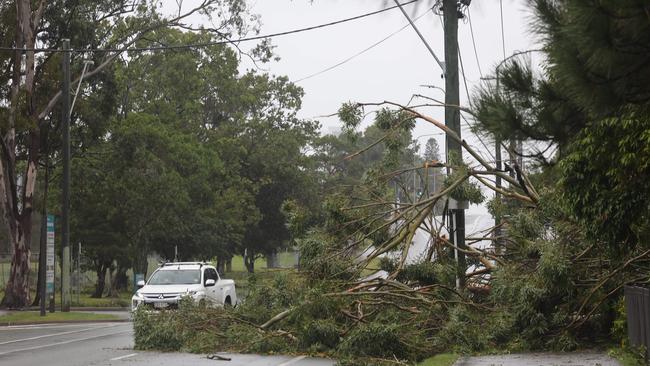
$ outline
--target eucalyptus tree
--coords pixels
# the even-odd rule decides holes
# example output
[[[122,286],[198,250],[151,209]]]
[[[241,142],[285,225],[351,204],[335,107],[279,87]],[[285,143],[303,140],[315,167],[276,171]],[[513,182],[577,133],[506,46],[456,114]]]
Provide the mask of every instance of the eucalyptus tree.
[[[213,21],[223,36],[239,35],[248,30],[245,18],[246,6],[242,0],[205,0],[189,10],[181,8],[171,16],[162,15],[156,2],[121,0],[65,2],[17,0],[12,7],[6,1],[0,9],[2,45],[14,50],[2,52],[0,61],[2,112],[4,123],[2,127],[2,153],[0,157],[0,204],[5,215],[13,254],[10,274],[2,304],[6,306],[21,307],[30,303],[28,281],[32,218],[34,207],[34,191],[43,149],[43,137],[61,112],[55,108],[61,94],[57,89],[61,54],[54,52],[37,53],[34,48],[56,49],[64,38],[71,38],[72,49],[89,52],[74,52],[72,59],[77,71],[82,58],[94,59],[95,65],[85,76],[92,77],[105,71],[122,52],[157,29],[186,26],[187,17],[199,13],[211,13]],[[96,51],[99,47],[117,51]]]

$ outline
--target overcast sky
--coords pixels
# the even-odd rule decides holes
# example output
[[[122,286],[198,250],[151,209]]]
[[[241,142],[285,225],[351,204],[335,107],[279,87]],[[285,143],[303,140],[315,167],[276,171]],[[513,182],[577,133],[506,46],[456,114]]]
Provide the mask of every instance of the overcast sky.
[[[419,87],[424,84],[444,87],[441,70],[412,28],[408,27],[373,49],[332,70],[298,83],[306,90],[301,116],[321,120],[324,132],[335,131],[339,126],[338,119],[317,117],[334,113],[346,101],[372,102],[386,100],[407,103],[413,94],[421,93],[444,99],[441,91]],[[312,31],[273,39],[273,43],[281,60],[267,65],[270,72],[297,80],[325,69],[359,52],[403,27],[408,22],[399,10],[395,9],[378,15],[343,24]],[[365,13],[394,5],[393,1],[377,0],[251,0],[252,11],[261,15],[262,34],[315,25]],[[500,22],[499,0],[474,0],[469,8],[481,70],[486,75],[503,57]],[[514,51],[532,48],[534,39],[526,29],[530,14],[522,0],[503,0],[506,56]],[[414,17],[426,12],[416,23],[439,58],[444,60],[442,27],[440,18],[427,9],[428,0],[420,0],[419,6],[407,5],[407,10]],[[460,21],[459,26],[459,42],[470,93],[481,77],[472,44],[469,21]],[[418,123],[413,136],[438,132],[423,123]],[[432,110],[430,114],[442,121],[445,113],[441,110]],[[461,79],[461,101],[466,104],[467,99]],[[442,136],[439,145],[444,146]],[[422,146],[427,137],[422,137]]]
[[[413,29],[408,27],[371,50],[332,70],[298,83],[305,89],[301,117],[315,118],[322,122],[324,133],[337,131],[340,125],[336,117],[326,118],[318,116],[333,114],[345,101],[374,102],[386,100],[407,103],[414,93],[426,94],[444,100],[442,91],[420,87],[424,84],[444,87],[441,70]],[[408,22],[398,8],[384,13],[356,21],[308,32],[272,39],[281,61],[268,65],[272,74],[287,75],[291,80],[297,80],[321,71],[354,55],[403,27]],[[315,25],[374,11],[395,4],[392,0],[270,0],[251,1],[252,11],[261,15],[262,34]],[[469,5],[480,68],[486,76],[503,57],[499,0],[475,0]],[[534,48],[535,40],[528,27],[531,14],[525,0],[503,0],[505,54],[509,55],[516,51]],[[416,23],[438,57],[444,61],[443,31],[440,17],[428,10],[429,0],[422,0],[406,7],[413,18],[425,13]],[[465,20],[459,23],[459,45],[470,92],[480,81],[481,76],[473,47],[469,21]],[[432,126],[421,121],[416,124],[414,137],[440,132]],[[493,160],[477,139],[469,135],[464,123],[463,137],[480,149],[487,160]],[[429,110],[430,115],[444,122],[444,111],[439,108]],[[467,104],[467,98],[461,78],[461,104]],[[444,136],[436,136],[441,149],[444,154]],[[472,207],[470,212],[485,213],[484,207]],[[422,136],[419,141],[422,147],[430,136]]]
[[[444,88],[444,81],[441,77],[442,71],[412,28],[408,27],[367,52],[332,70],[297,83],[305,89],[301,117],[319,120],[323,124],[322,133],[338,132],[340,125],[336,117],[321,117],[335,113],[344,101],[373,102],[388,100],[406,104],[413,94],[426,94],[439,99],[445,98],[440,90],[420,87],[425,84]],[[285,75],[295,81],[328,68],[356,54],[405,26],[407,22],[399,8],[359,20],[302,33],[273,38],[272,43],[280,60],[263,66],[272,74]],[[251,12],[261,15],[261,35],[321,24],[374,11],[394,5],[393,0],[250,0]],[[479,63],[483,75],[487,75],[503,57],[499,0],[473,0],[470,9],[479,64],[475,56],[468,18],[459,22],[459,45],[470,92],[480,81]],[[528,27],[531,14],[525,0],[503,0],[505,47],[506,56],[516,51],[535,48],[535,40]],[[444,60],[443,36],[441,19],[428,9],[431,0],[420,0],[417,4],[404,6],[413,18],[425,13],[416,23],[439,58]],[[419,121],[413,134],[423,147],[429,134],[440,133],[434,127]],[[463,136],[472,145],[480,149],[486,160],[493,160],[477,139],[471,136],[463,122]],[[426,111],[435,118],[444,122],[444,110],[439,108]],[[467,104],[467,97],[461,77],[461,104]],[[439,145],[444,154],[444,137],[437,135]]]

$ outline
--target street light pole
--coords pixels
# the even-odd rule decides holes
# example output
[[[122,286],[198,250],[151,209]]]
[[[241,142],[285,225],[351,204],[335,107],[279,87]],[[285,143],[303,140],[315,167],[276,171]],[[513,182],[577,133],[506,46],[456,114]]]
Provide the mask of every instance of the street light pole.
[[[63,155],[62,218],[62,282],[62,295],[61,312],[70,312],[70,271],[71,267],[70,262],[69,229],[70,186],[70,39],[63,39],[63,65],[62,108]]]

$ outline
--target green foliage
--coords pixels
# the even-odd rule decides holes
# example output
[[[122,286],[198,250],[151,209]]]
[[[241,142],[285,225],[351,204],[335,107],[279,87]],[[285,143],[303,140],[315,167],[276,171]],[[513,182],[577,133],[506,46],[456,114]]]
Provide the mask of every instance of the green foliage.
[[[312,352],[321,352],[333,349],[338,345],[340,339],[341,329],[335,324],[327,320],[318,320],[305,324],[298,334],[301,343],[301,347]]]
[[[440,349],[451,350],[461,353],[467,353],[486,350],[491,339],[491,332],[487,330],[486,323],[482,317],[476,312],[463,306],[456,306],[448,310],[448,319],[435,337],[435,346]]]
[[[451,155],[450,163],[453,167],[451,174],[445,177],[444,183],[444,187],[447,188],[455,185],[449,194],[449,196],[460,202],[465,201],[475,204],[481,204],[485,199],[480,186],[475,182],[469,178],[467,165],[459,161],[458,157]],[[459,180],[462,183],[458,184]]]
[[[111,69],[113,93],[113,109],[80,101],[79,111],[98,118],[96,108],[107,109],[100,129],[89,131],[80,127],[79,133],[87,133],[80,144],[85,154],[78,154],[73,165],[75,180],[72,224],[78,241],[83,241],[96,268],[112,266],[115,261],[121,266],[135,265],[144,270],[141,259],[153,250],[166,259],[173,259],[176,246],[182,259],[226,258],[246,250],[250,258],[275,251],[306,230],[305,226],[318,217],[316,187],[311,158],[304,154],[304,149],[316,135],[318,123],[296,119],[303,91],[284,77],[275,77],[250,71],[239,75],[237,52],[228,46],[214,45],[198,51],[135,53]],[[221,36],[206,31],[190,32],[160,28],[138,42],[139,47],[162,44],[207,43]],[[240,17],[247,9],[242,2],[235,0],[217,3],[235,7],[221,10],[218,16],[230,16],[233,23],[224,24],[223,32],[229,29],[234,33],[246,25]],[[283,212],[282,205],[290,199],[292,206],[293,234],[285,224],[289,211]],[[101,126],[83,114],[80,119],[93,126]]]
[[[620,362],[622,366],[646,366],[648,363],[646,359],[646,353],[643,347],[641,349],[619,348],[613,348],[608,351],[608,355],[616,359]]]
[[[628,344],[627,319],[626,309],[625,304],[625,298],[621,297],[617,303],[615,307],[616,317],[612,325],[611,332],[612,340],[618,344],[624,349]]]
[[[459,358],[459,355],[451,353],[443,353],[427,359],[419,363],[418,366],[450,366],[454,365]]]
[[[606,119],[593,124],[579,135],[560,164],[563,174],[561,182],[566,203],[571,214],[575,215],[588,230],[592,237],[607,241],[612,248],[631,249],[650,233],[646,220],[650,214],[649,206],[650,198],[650,128],[647,117],[627,114],[616,118]]]
[[[363,109],[356,103],[349,102],[342,105],[339,109],[338,113],[339,119],[343,122],[344,130],[347,133],[352,136],[354,131],[360,123],[363,116]]]
[[[183,345],[182,332],[179,332],[174,322],[174,318],[165,316],[168,313],[160,313],[164,315],[149,313],[143,309],[134,312],[134,339],[135,341],[134,348],[140,350],[155,349],[165,351],[179,351]]]
[[[285,353],[304,352],[325,354],[353,364],[377,364],[379,358],[412,360],[422,359],[428,346],[424,331],[418,327],[403,325],[407,322],[422,324],[435,318],[432,314],[420,314],[413,320],[413,314],[404,314],[392,307],[378,306],[366,309],[373,315],[368,322],[354,321],[342,311],[352,311],[358,306],[356,301],[343,297],[330,295],[337,287],[336,282],[324,281],[306,288],[303,278],[294,274],[279,274],[270,281],[259,281],[253,277],[250,283],[250,291],[242,303],[234,309],[212,308],[188,301],[182,301],[178,309],[154,313],[141,309],[135,313],[134,324],[136,349],[180,350],[201,353],[222,351],[268,353]],[[291,310],[286,318],[263,331],[257,327],[285,310]]]
[[[396,278],[396,280],[413,285],[418,285],[422,286],[431,285],[439,283],[445,284],[454,282],[454,278],[456,273],[454,265],[448,265],[439,260],[434,262],[422,261],[411,264],[405,265]],[[380,260],[380,269],[391,273],[397,268],[397,263],[388,257],[382,257]]]
[[[337,247],[332,245],[332,238],[322,233],[314,232],[308,236],[298,241],[300,254],[300,264],[301,270],[309,273],[311,278],[318,279],[349,279],[353,278],[356,272],[355,267],[352,263],[351,259],[336,253]]]
[[[386,358],[392,358],[405,359],[409,354],[409,348],[399,336],[399,332],[400,324],[363,323],[354,328],[341,344],[341,351],[350,355],[361,356],[368,356]]]

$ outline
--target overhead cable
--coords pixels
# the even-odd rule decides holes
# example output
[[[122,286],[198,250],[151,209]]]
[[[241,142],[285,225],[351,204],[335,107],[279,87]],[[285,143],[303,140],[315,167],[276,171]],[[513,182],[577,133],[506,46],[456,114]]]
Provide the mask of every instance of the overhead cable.
[[[472,41],[474,53],[478,68],[479,73],[482,79],[483,76],[477,50],[473,28],[469,7],[467,7],[467,13],[469,22]]]
[[[386,41],[402,31],[408,27],[409,27],[410,23],[408,23],[399,29],[380,40],[376,42],[368,47],[345,59],[333,65],[322,70],[299,79],[294,81],[294,83],[302,82],[303,81],[322,74],[338,67],[344,64],[365,53]],[[428,13],[428,11],[413,19],[414,22],[418,20]]]
[[[120,48],[77,49],[65,50],[76,53],[97,52],[135,52],[165,50],[176,50],[200,48],[212,46],[259,40],[309,31],[340,24],[357,20],[382,13],[406,5],[414,3],[420,0],[412,0],[405,3],[389,7],[379,10],[340,20],[313,26],[269,34],[242,38],[233,40],[228,40],[200,43],[193,44],[175,45],[156,46],[148,47]],[[46,52],[64,52],[64,50],[56,48],[28,48],[0,47],[0,51],[17,51],[43,53]]]
[[[404,16],[406,17],[410,24],[417,34],[428,50],[434,58],[440,67],[444,74],[446,74],[446,67],[444,63],[440,61],[431,47],[412,20],[403,8],[403,5],[405,5],[408,3],[400,4],[398,0],[394,0],[394,1],[400,9]]]

